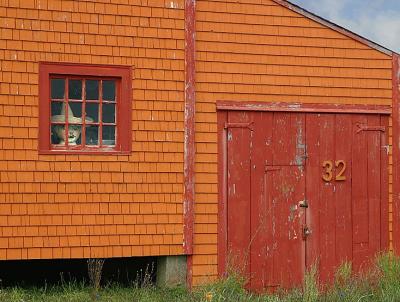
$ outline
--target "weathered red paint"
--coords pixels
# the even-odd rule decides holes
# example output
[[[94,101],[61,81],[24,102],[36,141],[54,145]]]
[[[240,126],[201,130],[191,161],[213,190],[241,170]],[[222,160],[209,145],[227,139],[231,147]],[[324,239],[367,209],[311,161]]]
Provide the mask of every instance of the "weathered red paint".
[[[392,51],[380,45],[361,36],[332,22],[327,20],[308,11],[288,1],[284,0],[271,0],[289,9],[323,25],[334,30],[355,40],[366,45],[383,53],[391,56],[393,53]]]
[[[250,276],[251,271],[250,264],[249,244],[251,239],[251,209],[248,203],[251,197],[251,167],[250,156],[251,150],[251,131],[247,126],[241,127],[227,128],[227,153],[228,157],[227,168],[227,228],[227,240],[229,252],[228,257],[228,265],[232,268],[238,271],[241,275]],[[250,114],[247,112],[233,112],[228,114],[228,123],[233,123],[238,124],[242,122],[245,126]]]
[[[392,213],[393,217],[393,228],[392,239],[394,252],[398,255],[400,255],[400,136],[400,107],[399,103],[400,99],[400,72],[399,68],[400,62],[400,57],[398,54],[394,54],[392,59],[393,67],[392,81],[393,101],[393,145],[392,143],[393,149],[392,155],[393,159],[393,209]]]
[[[228,110],[251,111],[262,111],[285,112],[331,113],[349,113],[372,114],[385,114],[390,115],[392,111],[390,106],[384,105],[360,105],[356,104],[352,105],[342,104],[323,104],[301,103],[288,103],[280,102],[282,103],[262,102],[247,102],[225,101],[217,101],[217,110]]]
[[[387,235],[388,173],[387,169],[388,155],[386,151],[387,133],[388,117],[384,115],[328,113],[225,111],[220,111],[218,120],[219,138],[219,170],[220,192],[218,254],[220,276],[225,272],[227,262],[249,277],[249,288],[256,290],[273,289],[278,286],[289,287],[301,283],[306,268],[316,262],[322,283],[332,281],[336,268],[344,261],[353,261],[355,270],[360,270],[372,260],[377,252],[387,248]],[[334,180],[326,183],[322,178],[324,171],[321,163],[327,159],[333,162],[333,178],[342,170],[341,164],[335,165],[340,159],[347,163],[345,172],[346,180]],[[311,234],[306,235],[305,230],[310,230]],[[246,125],[253,125],[253,130]]]
[[[218,243],[217,247],[218,253],[218,275],[222,277],[226,274],[227,237],[227,189],[227,174],[225,173],[226,169],[227,161],[227,129],[225,125],[227,121],[227,111],[219,111],[218,114],[217,124],[218,136],[218,214]]]
[[[132,70],[131,66],[111,65],[85,64],[67,63],[39,62],[39,109],[40,113],[39,132],[39,143],[38,148],[40,154],[102,154],[113,155],[130,154],[132,143],[131,136],[131,122],[130,114],[127,119],[124,114],[131,112],[132,104]],[[51,75],[78,75],[102,77],[117,77],[121,79],[119,90],[121,100],[117,114],[118,118],[117,130],[119,143],[113,150],[102,148],[96,149],[92,148],[87,150],[75,150],[51,149],[49,131],[50,127],[49,80]]]
[[[381,249],[388,251],[389,249],[389,242],[390,238],[389,233],[389,190],[383,188],[388,187],[389,181],[389,135],[386,131],[386,134],[381,136],[381,161],[381,189],[382,200],[388,202],[382,202],[381,207]],[[381,116],[381,125],[388,129],[389,129],[389,116]]]
[[[388,171],[384,165],[388,156],[386,152],[382,153],[383,145],[386,141],[387,132],[367,130],[359,131],[360,123],[371,129],[386,125],[387,117],[382,118],[378,115],[321,114],[321,115],[309,115],[307,122],[307,142],[308,155],[306,168],[307,174],[307,195],[310,200],[310,209],[308,219],[314,237],[307,249],[307,266],[317,261],[319,268],[319,273],[321,282],[328,282],[332,280],[335,268],[343,261],[352,261],[354,269],[359,270],[371,261],[377,252],[387,248],[387,209],[388,200],[386,192]],[[346,180],[327,183],[323,186],[319,186],[321,170],[319,166],[321,161],[327,158],[337,160],[341,159],[352,164],[347,166],[346,173]],[[316,199],[312,195],[325,197]]]
[[[187,264],[188,268],[187,273],[187,283],[190,287],[192,283],[192,269],[193,261],[192,257],[193,251],[194,214],[195,186],[195,0],[185,0],[185,101],[184,124],[185,131],[184,136],[184,231],[183,229],[184,236],[183,245],[184,249],[184,253],[188,255],[188,259]]]
[[[255,122],[252,145],[253,147],[251,156],[252,164],[252,186],[251,209],[252,229],[251,286],[256,289],[268,288],[273,291],[277,286],[289,287],[301,284],[305,269],[305,242],[302,236],[302,232],[305,225],[305,213],[303,208],[292,204],[293,200],[305,201],[305,180],[304,167],[306,155],[305,144],[305,115],[282,112],[276,113],[260,113],[252,114]],[[290,261],[283,261],[283,259],[290,259]]]

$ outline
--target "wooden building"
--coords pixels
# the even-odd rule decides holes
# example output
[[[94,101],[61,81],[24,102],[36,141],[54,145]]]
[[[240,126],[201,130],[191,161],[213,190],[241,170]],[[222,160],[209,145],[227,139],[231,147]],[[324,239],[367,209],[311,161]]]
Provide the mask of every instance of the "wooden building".
[[[321,280],[329,280],[335,268],[345,260],[354,261],[356,268],[362,267],[379,251],[391,248],[398,252],[400,239],[399,210],[399,55],[283,0],[74,0],[0,0],[0,260],[98,258],[149,256],[186,256],[188,285],[195,285],[213,280],[227,271],[227,265],[237,265],[250,277],[249,286],[254,289],[271,288],[300,282],[307,267],[317,259]]]

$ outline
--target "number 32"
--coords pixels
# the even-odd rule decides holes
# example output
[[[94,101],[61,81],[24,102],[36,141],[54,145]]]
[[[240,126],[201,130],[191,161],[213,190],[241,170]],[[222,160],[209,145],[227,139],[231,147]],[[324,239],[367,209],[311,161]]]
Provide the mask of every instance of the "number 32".
[[[327,182],[328,182],[332,181],[333,177],[333,161],[327,160],[322,163],[322,166],[325,170],[323,176],[322,174],[322,179]],[[336,182],[337,181],[342,181],[346,180],[346,176],[344,175],[343,175],[346,169],[346,162],[343,160],[338,160],[336,161],[335,162],[335,167],[338,168],[338,172],[335,177]]]

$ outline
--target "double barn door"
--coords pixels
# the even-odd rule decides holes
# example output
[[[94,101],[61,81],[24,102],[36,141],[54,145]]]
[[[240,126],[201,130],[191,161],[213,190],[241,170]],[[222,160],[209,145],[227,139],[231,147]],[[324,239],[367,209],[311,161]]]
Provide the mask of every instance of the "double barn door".
[[[306,270],[313,264],[317,265],[320,281],[329,282],[338,266],[345,261],[352,261],[354,269],[358,270],[372,260],[376,253],[387,245],[387,205],[388,198],[386,129],[387,117],[376,114],[350,114],[230,111],[225,113],[224,133],[225,165],[224,169],[226,230],[224,235],[226,240],[225,261],[249,278],[248,286],[255,290],[273,289],[277,287],[290,287],[301,284]]]

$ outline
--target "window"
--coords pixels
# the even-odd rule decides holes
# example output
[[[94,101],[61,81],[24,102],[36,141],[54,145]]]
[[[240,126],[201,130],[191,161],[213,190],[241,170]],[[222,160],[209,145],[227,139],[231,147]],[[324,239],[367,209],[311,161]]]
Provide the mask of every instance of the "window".
[[[81,65],[75,64],[40,63],[40,81],[39,85],[40,111],[39,152],[44,153],[125,153],[130,151],[131,141],[131,68],[123,66]]]

